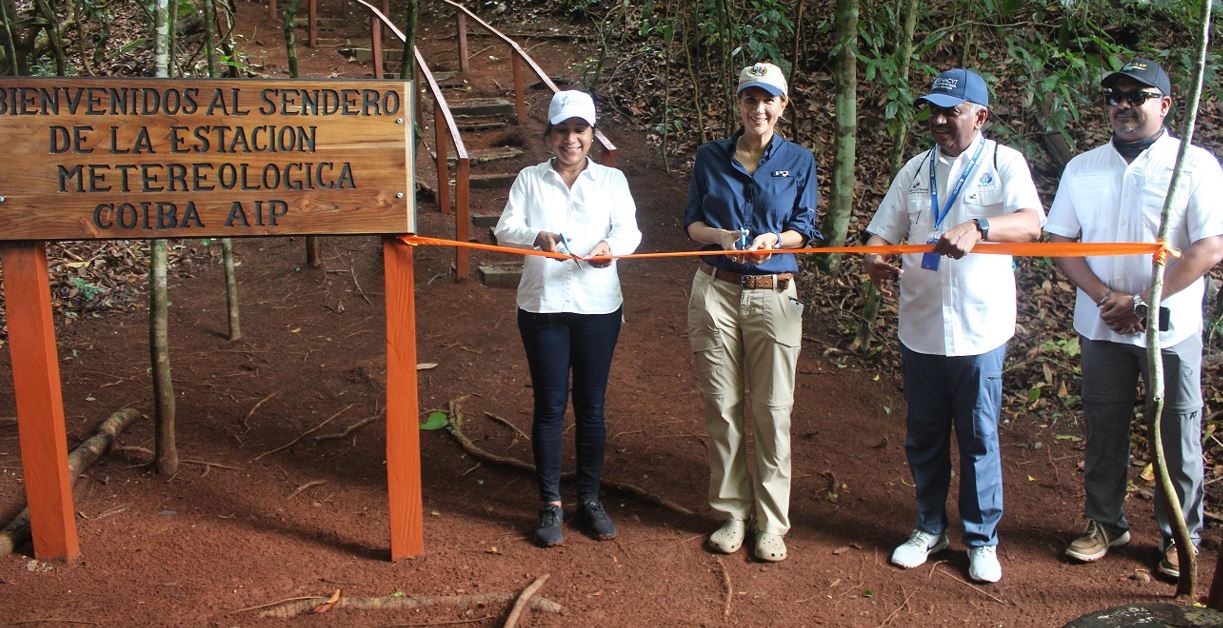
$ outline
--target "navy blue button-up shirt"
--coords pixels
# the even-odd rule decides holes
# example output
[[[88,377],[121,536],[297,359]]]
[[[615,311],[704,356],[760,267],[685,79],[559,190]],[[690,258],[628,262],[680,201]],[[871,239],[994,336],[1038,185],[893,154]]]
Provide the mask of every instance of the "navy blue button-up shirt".
[[[808,241],[822,237],[816,226],[817,185],[815,160],[811,151],[774,134],[753,174],[749,174],[734,157],[739,131],[730,138],[709,142],[698,148],[683,223],[684,230],[697,220],[713,228],[736,230],[746,227],[749,231],[749,241],[761,234],[795,230]],[[798,271],[794,254],[776,254],[762,264],[740,264],[723,255],[701,257],[708,264],[742,274],[767,274]],[[717,244],[706,244],[701,250],[721,250]]]

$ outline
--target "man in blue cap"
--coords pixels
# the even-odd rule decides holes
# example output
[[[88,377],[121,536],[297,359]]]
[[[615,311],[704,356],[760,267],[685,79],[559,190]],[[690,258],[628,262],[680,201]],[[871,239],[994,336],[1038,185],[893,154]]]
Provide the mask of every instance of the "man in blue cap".
[[[1124,511],[1129,465],[1130,434],[1139,375],[1147,382],[1146,317],[1149,308],[1142,298],[1151,288],[1152,266],[1148,256],[1138,255],[1057,259],[1058,266],[1077,288],[1073,327],[1080,337],[1083,405],[1087,428],[1084,474],[1086,530],[1065,549],[1067,557],[1084,562],[1096,561],[1131,539]],[[1180,140],[1170,136],[1163,123],[1172,103],[1170,79],[1158,62],[1136,57],[1102,79],[1106,111],[1113,133],[1110,141],[1071,160],[1062,175],[1046,228],[1053,242],[1155,242]],[[1223,258],[1223,173],[1216,158],[1198,146],[1189,146],[1171,210],[1168,243],[1182,252],[1180,259],[1169,260],[1161,297],[1167,316],[1160,316],[1159,332],[1165,380],[1161,438],[1171,476],[1193,544],[1200,542],[1204,494],[1201,432],[1201,378],[1204,275]],[[1155,514],[1162,535],[1158,572],[1173,578],[1179,577],[1179,557],[1166,504],[1156,499]]]
[[[969,577],[979,582],[998,582],[1002,570],[996,554],[997,526],[1003,512],[1001,464],[997,431],[1002,399],[1002,370],[1007,343],[1015,332],[1015,284],[1011,256],[970,254],[979,241],[1020,242],[1038,238],[1045,216],[1026,161],[1020,152],[983,137],[981,130],[989,116],[987,83],[972,70],[957,68],[941,73],[918,103],[929,107],[928,127],[936,145],[912,158],[897,174],[869,226],[869,245],[932,244],[931,252],[904,255],[899,266],[878,253],[864,256],[864,269],[885,297],[894,297],[893,282],[899,281],[899,326],[907,416],[906,454],[916,488],[917,518],[909,539],[895,549],[890,560],[904,569],[923,565],[928,555],[948,547],[946,503],[951,477],[950,438],[954,428],[960,453],[959,511],[969,558]]]

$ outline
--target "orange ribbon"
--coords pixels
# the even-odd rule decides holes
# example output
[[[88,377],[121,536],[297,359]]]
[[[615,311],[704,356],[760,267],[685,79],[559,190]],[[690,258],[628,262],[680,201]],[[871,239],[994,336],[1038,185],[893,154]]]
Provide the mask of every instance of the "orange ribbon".
[[[988,242],[976,244],[972,252],[976,253],[1033,257],[1077,257],[1151,254],[1161,263],[1165,263],[1168,255],[1181,258],[1180,250],[1169,246],[1164,240],[1154,243],[1120,242],[1106,243],[1058,242],[996,243]],[[906,244],[902,245],[818,247],[791,249],[759,249],[756,254],[788,253],[793,254],[819,254],[836,253],[889,255],[931,252],[935,246],[931,244]],[[570,259],[569,255],[538,250],[453,240],[416,235],[403,235],[398,238],[410,246],[449,246],[520,255],[531,255],[563,260]],[[676,251],[593,257],[587,259],[599,261],[615,259],[650,259],[720,255],[744,255],[742,250],[701,250],[697,251]]]

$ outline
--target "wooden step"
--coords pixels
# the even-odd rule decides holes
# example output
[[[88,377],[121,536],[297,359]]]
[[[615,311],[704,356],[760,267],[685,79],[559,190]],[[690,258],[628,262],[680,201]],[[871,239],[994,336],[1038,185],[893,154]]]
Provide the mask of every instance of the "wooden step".
[[[468,83],[460,73],[456,71],[435,71],[432,76],[439,86],[444,89],[465,89],[469,88]]]
[[[482,264],[478,266],[477,273],[480,280],[486,287],[501,288],[516,288],[520,282],[522,271],[522,262],[503,262],[492,264]]]
[[[449,104],[452,114],[458,117],[475,117],[503,115],[515,115],[514,103],[502,98],[476,98],[452,101]]]
[[[500,215],[496,214],[479,214],[473,213],[471,216],[472,225],[477,228],[482,229],[491,229],[495,227],[500,219]]]
[[[461,133],[471,132],[471,133],[495,130],[505,128],[509,126],[508,122],[504,120],[478,119],[469,119],[465,118],[460,120],[456,120],[456,125]]]
[[[353,46],[347,50],[347,54],[359,63],[367,63],[372,62],[373,58],[371,49],[367,47]],[[402,57],[402,48],[384,48],[383,53],[384,61],[398,64]]]
[[[517,173],[474,173],[470,175],[469,181],[471,189],[494,189],[501,188],[508,189],[513,183],[517,176]]]
[[[523,151],[520,148],[507,146],[494,147],[481,149],[473,149],[468,151],[469,160],[472,165],[476,165],[488,163],[495,161],[515,158],[521,155]],[[453,163],[457,158],[451,153],[447,160]]]

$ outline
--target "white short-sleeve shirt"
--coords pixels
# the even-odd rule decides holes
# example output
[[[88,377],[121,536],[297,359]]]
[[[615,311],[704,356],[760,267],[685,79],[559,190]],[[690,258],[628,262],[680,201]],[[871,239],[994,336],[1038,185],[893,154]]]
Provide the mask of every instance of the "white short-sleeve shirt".
[[[1045,231],[1085,242],[1156,242],[1161,215],[1180,141],[1166,133],[1128,164],[1110,142],[1073,158],[1063,172]],[[1168,244],[1182,249],[1203,238],[1223,235],[1223,172],[1214,156],[1198,146],[1189,147],[1171,211]],[[1093,273],[1115,291],[1132,294],[1148,293],[1153,273],[1152,258],[1148,255],[1125,256],[1094,256],[1085,258]],[[1160,334],[1161,346],[1171,346],[1201,331],[1204,278],[1162,301],[1170,311],[1169,330]],[[1077,293],[1074,315],[1074,329],[1088,339],[1145,346],[1145,334],[1117,335],[1100,319],[1098,306],[1081,289]]]
[[[642,238],[635,219],[635,206],[626,179],[620,170],[600,165],[588,159],[587,166],[578,176],[570,189],[548,161],[522,169],[511,188],[508,200],[494,232],[499,243],[527,247],[532,247],[540,231],[547,231],[564,235],[572,253],[585,256],[601,241],[607,241],[614,256],[633,253]],[[526,256],[517,295],[518,308],[535,313],[555,313],[604,314],[614,312],[623,302],[616,262],[605,268],[595,268],[585,262],[561,261],[538,256]]]
[[[1044,211],[1026,161],[1020,152],[983,137],[979,132],[969,147],[956,157],[945,156],[936,148],[915,156],[898,172],[867,230],[893,244],[924,243],[943,231],[974,218],[1000,216],[1023,209],[1037,209],[1043,225]],[[996,348],[1014,336],[1016,316],[1014,275],[1011,255],[970,254],[959,260],[940,256],[938,270],[922,269],[920,253],[902,256],[903,273],[900,278],[899,337],[906,347],[919,353],[949,356],[980,355]],[[931,204],[929,166],[934,159],[940,204],[944,204],[980,142],[985,142],[978,161],[959,195],[936,231]]]

